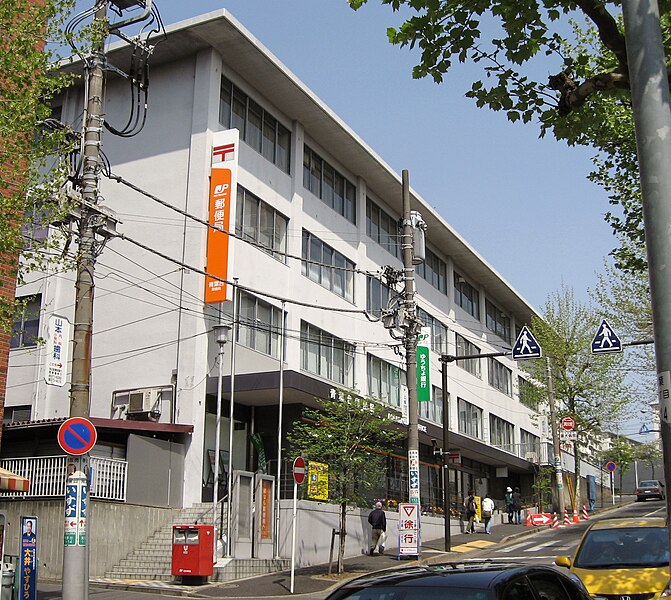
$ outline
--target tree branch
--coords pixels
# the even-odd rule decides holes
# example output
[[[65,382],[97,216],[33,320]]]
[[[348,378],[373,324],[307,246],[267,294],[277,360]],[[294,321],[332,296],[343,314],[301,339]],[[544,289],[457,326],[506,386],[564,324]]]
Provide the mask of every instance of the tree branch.
[[[626,71],[627,65],[627,60],[625,39],[623,33],[619,30],[617,22],[613,16],[606,10],[603,3],[598,0],[577,0],[576,4],[592,21],[596,26],[598,30],[600,39],[605,46],[614,53],[622,70]]]
[[[560,92],[558,110],[560,115],[565,116],[571,112],[583,106],[587,99],[594,94],[613,89],[629,90],[629,79],[627,73],[618,71],[599,74],[579,84],[571,76],[570,72],[564,71],[549,77],[548,86]]]

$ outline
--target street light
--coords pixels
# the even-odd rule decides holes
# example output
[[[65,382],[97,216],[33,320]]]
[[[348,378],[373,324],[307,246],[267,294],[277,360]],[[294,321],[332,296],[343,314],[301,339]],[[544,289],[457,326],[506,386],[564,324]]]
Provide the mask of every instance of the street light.
[[[232,326],[219,323],[213,326],[215,340],[218,345],[218,359],[219,367],[218,372],[217,395],[215,438],[214,474],[213,489],[213,523],[215,534],[215,540],[220,540],[221,536],[217,534],[218,530],[216,521],[217,517],[218,490],[219,478],[220,431],[221,427],[222,392],[224,347],[228,340],[230,330]],[[215,563],[217,558],[218,550],[215,546]]]

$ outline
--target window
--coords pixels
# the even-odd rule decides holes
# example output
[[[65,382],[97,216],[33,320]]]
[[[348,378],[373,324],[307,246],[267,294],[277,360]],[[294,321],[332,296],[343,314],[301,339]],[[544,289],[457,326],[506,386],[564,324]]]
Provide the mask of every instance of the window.
[[[490,444],[511,453],[514,453],[514,425],[511,423],[495,415],[491,414],[489,415],[490,437]]]
[[[356,224],[356,186],[349,181],[316,153],[305,144],[304,149],[304,157],[303,186],[320,199],[331,208],[351,222]]]
[[[368,385],[369,395],[393,406],[400,407],[401,369],[396,366],[370,354],[367,355]]]
[[[459,334],[456,334],[456,357],[480,354],[480,348],[475,345]],[[459,360],[455,361],[457,365],[478,378],[481,378],[481,360],[478,358],[470,358],[472,359]]]
[[[533,462],[538,462],[540,454],[540,437],[537,436],[522,429],[520,430],[521,452],[521,456],[524,458]]]
[[[319,238],[303,229],[302,252],[302,274],[349,301],[353,302],[353,277],[354,263],[348,260],[341,254],[322,242]]]
[[[31,405],[23,405],[21,406],[4,406],[4,412],[3,421],[5,424],[10,423],[14,423],[26,421],[31,421]]]
[[[538,410],[539,405],[541,398],[541,391],[534,385],[522,377],[518,375],[519,399],[522,404],[533,410]]]
[[[395,257],[400,259],[402,255],[399,234],[399,228],[398,221],[389,215],[369,198],[367,198],[366,207],[366,229],[367,235]]]
[[[461,398],[458,398],[458,416],[459,432],[474,438],[482,439],[482,422],[483,410]]]
[[[10,348],[36,347],[39,334],[39,326],[41,303],[41,295],[28,296],[17,299],[18,305],[18,312],[14,319],[10,344]]]
[[[240,132],[241,139],[286,173],[290,173],[290,151],[291,133],[273,117],[226,78],[222,76],[221,83],[219,121],[226,128],[237,128]]]
[[[301,321],[301,368],[348,388],[352,388],[354,384],[354,358],[355,346],[339,339],[316,327]]]
[[[241,291],[239,298],[239,312],[237,330],[237,340],[240,344],[279,359],[279,352],[282,330],[282,310],[246,292]]]
[[[390,289],[390,288],[375,277],[368,275],[367,278],[367,294],[366,311],[378,317],[381,316],[382,311],[387,309],[389,306],[389,298],[398,295]]]
[[[490,357],[488,361],[489,385],[495,388],[509,396],[512,396],[512,390],[511,386],[512,378],[512,371],[501,363]]]
[[[454,298],[455,304],[459,306],[469,314],[478,320],[480,319],[479,304],[479,292],[460,275],[455,270],[454,275]]]
[[[23,246],[23,250],[35,249],[48,238],[49,224],[49,218],[48,211],[39,202],[35,201],[25,212],[24,218],[24,222],[22,226]]]
[[[427,402],[418,402],[418,415],[422,418],[438,424],[442,424],[443,414],[443,406],[442,389],[432,385],[431,401]]]
[[[486,312],[486,327],[493,332],[506,341],[511,342],[511,333],[510,320],[501,309],[488,300],[485,301]]]
[[[417,309],[417,315],[420,321],[427,327],[431,328],[431,349],[435,352],[442,354],[447,353],[447,326],[419,307]]]
[[[282,262],[286,262],[287,235],[288,219],[262,200],[241,186],[238,186],[236,212],[236,234],[259,245],[262,250]]]
[[[447,294],[447,267],[446,263],[434,254],[427,248],[426,251],[426,257],[424,262],[416,265],[416,273],[444,294]]]

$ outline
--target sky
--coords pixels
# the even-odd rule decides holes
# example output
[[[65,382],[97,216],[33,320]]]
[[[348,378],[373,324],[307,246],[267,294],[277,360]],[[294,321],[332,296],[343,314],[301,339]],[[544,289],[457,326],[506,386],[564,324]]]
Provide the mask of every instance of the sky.
[[[359,11],[352,11],[344,0],[154,0],[166,25],[225,7],[398,173],[407,168],[411,185],[449,224],[535,308],[541,312],[548,296],[563,284],[573,288],[578,299],[588,300],[588,289],[596,285],[596,272],[602,270],[604,259],[616,242],[602,215],[610,208],[604,191],[585,179],[591,166],[589,149],[570,148],[551,138],[539,139],[537,125],[510,124],[504,114],[478,108],[463,95],[470,87],[472,68],[460,67],[439,86],[429,79],[413,80],[410,71],[419,58],[419,51],[392,46],[387,39],[386,27],[400,24],[402,18],[378,0],[372,0]]]

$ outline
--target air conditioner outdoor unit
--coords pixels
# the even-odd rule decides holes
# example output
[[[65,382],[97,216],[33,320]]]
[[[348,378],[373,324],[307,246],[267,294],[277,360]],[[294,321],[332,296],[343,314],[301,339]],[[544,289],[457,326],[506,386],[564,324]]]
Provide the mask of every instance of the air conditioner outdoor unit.
[[[127,414],[137,414],[154,412],[160,408],[159,405],[161,397],[161,390],[157,389],[141,389],[129,392],[129,399],[127,411]]]
[[[526,460],[533,463],[538,463],[538,454],[535,452],[526,452],[525,455],[525,460]]]

